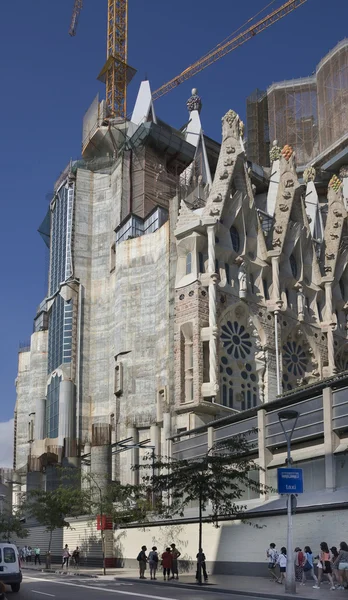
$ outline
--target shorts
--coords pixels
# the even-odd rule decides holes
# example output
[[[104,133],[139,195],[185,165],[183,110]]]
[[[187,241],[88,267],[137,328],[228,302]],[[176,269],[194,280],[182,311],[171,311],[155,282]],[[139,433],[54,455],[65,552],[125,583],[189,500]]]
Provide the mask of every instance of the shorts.
[[[270,562],[268,565],[268,569],[274,569],[276,565],[275,564],[275,563]]]
[[[348,563],[346,562],[340,562],[338,566],[338,569],[341,571],[348,570]]]
[[[286,573],[286,567],[280,567],[280,573]]]
[[[332,569],[331,562],[329,561],[325,561],[323,564],[323,573],[326,574],[332,574]]]

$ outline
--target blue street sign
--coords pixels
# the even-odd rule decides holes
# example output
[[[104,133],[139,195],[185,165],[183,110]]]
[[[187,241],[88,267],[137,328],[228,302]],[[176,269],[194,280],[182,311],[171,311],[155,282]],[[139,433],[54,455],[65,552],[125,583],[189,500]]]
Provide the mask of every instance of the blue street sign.
[[[303,470],[298,468],[277,468],[278,486],[278,494],[296,494],[303,493]]]

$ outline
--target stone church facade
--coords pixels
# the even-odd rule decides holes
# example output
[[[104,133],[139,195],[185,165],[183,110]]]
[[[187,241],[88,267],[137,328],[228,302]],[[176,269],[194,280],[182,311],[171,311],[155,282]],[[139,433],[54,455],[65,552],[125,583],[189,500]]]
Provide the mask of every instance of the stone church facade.
[[[39,486],[54,489],[57,464],[71,464],[123,482],[137,482],[137,474],[130,469],[150,447],[166,455],[170,436],[200,427],[215,419],[257,407],[274,399],[278,395],[348,369],[347,313],[347,231],[348,167],[341,165],[334,174],[309,166],[299,180],[293,148],[273,145],[268,169],[248,162],[243,139],[243,123],[232,109],[222,119],[222,146],[204,136],[200,118],[201,102],[195,90],[188,103],[190,121],[184,130],[178,131],[156,118],[148,82],[142,83],[131,120],[125,123],[108,120],[103,103],[96,103],[88,114],[88,123],[96,121],[83,141],[83,159],[71,162],[60,177],[40,231],[50,251],[49,289],[36,314],[30,345],[19,353],[15,423],[15,446],[16,492]]]

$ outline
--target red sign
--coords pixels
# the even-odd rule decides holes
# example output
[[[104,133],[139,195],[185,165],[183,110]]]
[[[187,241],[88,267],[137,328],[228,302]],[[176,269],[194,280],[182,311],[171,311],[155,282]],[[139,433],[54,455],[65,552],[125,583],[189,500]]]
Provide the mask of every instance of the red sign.
[[[113,529],[113,525],[112,518],[105,515],[97,515],[97,529],[98,531],[103,530],[111,530]]]

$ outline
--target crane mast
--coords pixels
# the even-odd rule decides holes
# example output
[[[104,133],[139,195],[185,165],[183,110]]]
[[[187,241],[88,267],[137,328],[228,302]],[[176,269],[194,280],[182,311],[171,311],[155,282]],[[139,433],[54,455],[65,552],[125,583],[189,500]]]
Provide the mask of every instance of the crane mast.
[[[189,79],[221,58],[238,47],[243,44],[256,35],[260,33],[275,23],[306,2],[308,0],[288,0],[286,3],[229,41],[221,44],[209,53],[191,65],[177,76],[166,83],[156,90],[152,96],[154,100],[158,99],[185,81]]]
[[[69,33],[72,37],[76,35],[77,28],[79,16],[83,6],[83,0],[75,0],[74,5],[71,22],[70,26]]]

